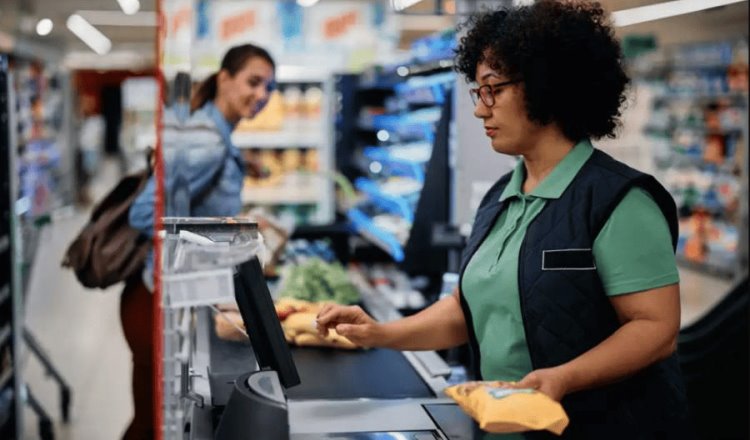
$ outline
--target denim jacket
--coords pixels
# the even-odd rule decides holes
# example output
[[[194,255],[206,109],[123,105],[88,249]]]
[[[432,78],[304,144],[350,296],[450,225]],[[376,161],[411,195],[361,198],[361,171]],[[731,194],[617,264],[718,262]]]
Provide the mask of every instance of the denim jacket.
[[[231,133],[234,127],[210,101],[190,116],[185,122],[181,123],[174,111],[165,111],[162,137],[165,184],[165,216],[235,216],[241,212],[241,193],[245,171],[241,153],[231,142]],[[154,236],[155,179],[153,175],[142,192],[136,199],[129,210],[129,224],[148,237]],[[153,261],[152,255],[147,259],[144,279],[151,288],[150,278]]]

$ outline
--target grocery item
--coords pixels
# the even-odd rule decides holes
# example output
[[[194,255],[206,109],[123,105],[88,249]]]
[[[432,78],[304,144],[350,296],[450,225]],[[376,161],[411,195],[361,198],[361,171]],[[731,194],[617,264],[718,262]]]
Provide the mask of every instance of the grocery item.
[[[285,104],[281,94],[277,91],[273,91],[268,102],[264,108],[254,117],[250,119],[242,119],[239,123],[236,129],[239,132],[278,131],[282,129],[285,117]]]
[[[569,418],[560,404],[541,392],[531,389],[515,389],[507,387],[508,383],[499,381],[475,381],[452,386],[445,389],[445,393],[457,402],[464,411],[477,421],[482,430],[493,433],[509,433],[536,430],[547,430],[558,435],[562,434],[569,422]]]
[[[220,339],[234,341],[243,341],[247,340],[247,335],[240,330],[245,328],[240,312],[236,310],[225,310],[214,315],[214,320],[215,332]]]
[[[351,282],[345,269],[338,262],[328,263],[317,257],[312,257],[298,264],[287,267],[282,274],[282,285],[279,292],[279,297],[289,297],[314,302],[330,301],[340,304],[353,304],[359,302],[359,293],[356,288]]]
[[[288,316],[281,322],[284,332],[286,340],[291,344],[299,346],[306,346],[325,347],[349,349],[355,349],[359,347],[346,338],[338,334],[333,329],[329,330],[328,336],[322,337],[317,332],[316,322],[317,312],[296,312]]]

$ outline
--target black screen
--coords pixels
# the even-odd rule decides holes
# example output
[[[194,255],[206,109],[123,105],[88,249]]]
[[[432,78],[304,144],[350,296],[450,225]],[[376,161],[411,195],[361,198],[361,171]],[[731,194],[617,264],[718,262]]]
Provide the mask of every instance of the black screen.
[[[259,366],[262,370],[269,369],[277,372],[282,385],[287,388],[300,384],[300,379],[288,345],[286,341],[258,259],[254,258],[238,266],[234,279],[235,285],[235,297],[248,333]]]

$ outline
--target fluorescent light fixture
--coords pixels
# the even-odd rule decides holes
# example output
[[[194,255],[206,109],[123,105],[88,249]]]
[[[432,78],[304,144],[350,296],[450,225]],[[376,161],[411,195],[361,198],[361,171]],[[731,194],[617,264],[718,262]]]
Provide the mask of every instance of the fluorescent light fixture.
[[[80,10],[75,13],[85,18],[91,24],[95,26],[123,26],[146,27],[156,26],[157,22],[155,11],[140,11],[134,14],[126,15],[121,11],[117,10]]]
[[[47,18],[42,18],[44,19],[39,20],[36,26],[36,31],[38,35],[43,36],[50,34],[53,28],[53,23],[51,19]]]
[[[422,0],[391,0],[392,7],[397,11],[401,11],[421,1]]]
[[[122,10],[126,15],[130,15],[134,14],[138,12],[140,8],[140,4],[139,0],[117,0]]]
[[[104,55],[110,51],[112,46],[111,41],[97,29],[82,17],[77,14],[73,14],[68,17],[66,24],[69,30],[75,34],[80,39],[95,52],[100,55]]]
[[[314,4],[318,3],[319,0],[297,0],[297,4],[304,7],[309,7],[314,5]]]
[[[747,0],[676,0],[623,10],[612,13],[613,21],[616,26],[621,27],[652,21],[718,7],[741,2]]]

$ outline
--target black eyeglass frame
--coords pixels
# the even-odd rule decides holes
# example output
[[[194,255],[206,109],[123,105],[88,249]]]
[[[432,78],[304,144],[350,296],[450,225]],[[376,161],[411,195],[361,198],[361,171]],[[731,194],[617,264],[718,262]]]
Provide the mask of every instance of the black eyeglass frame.
[[[505,87],[509,85],[521,82],[518,78],[514,80],[510,80],[494,84],[487,84],[474,88],[469,88],[470,95],[472,102],[476,106],[479,99],[482,103],[489,108],[493,107],[495,103],[495,97],[494,92],[499,88]],[[488,90],[488,98],[491,102],[489,103],[485,100],[482,94],[482,89]]]

